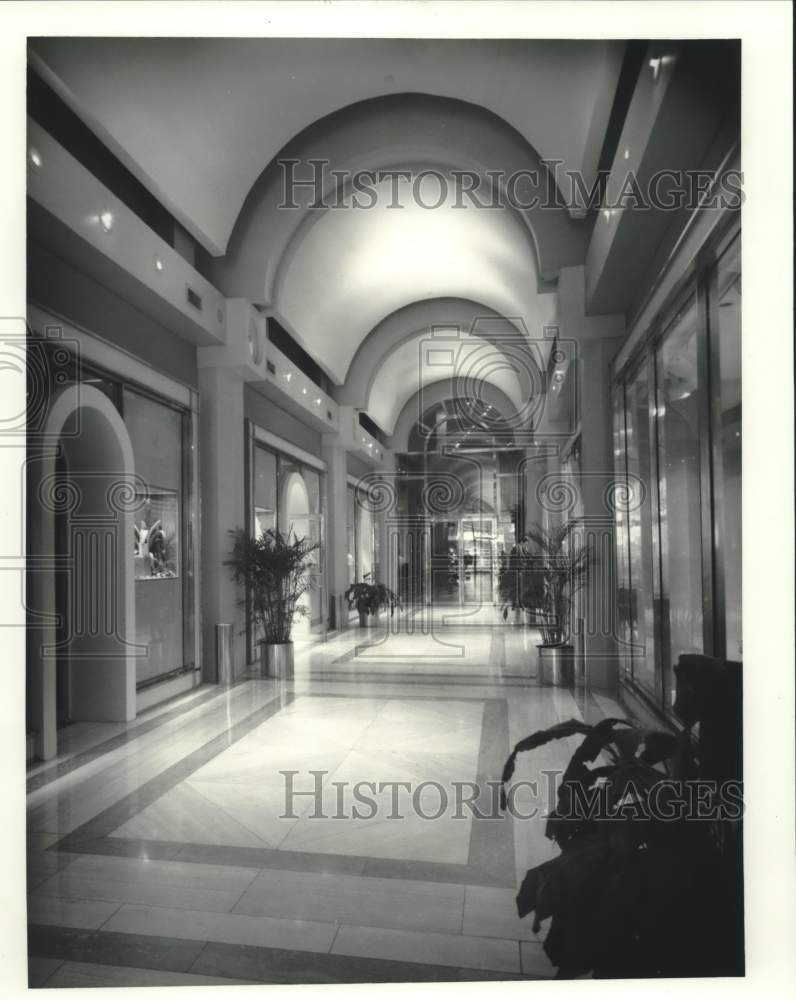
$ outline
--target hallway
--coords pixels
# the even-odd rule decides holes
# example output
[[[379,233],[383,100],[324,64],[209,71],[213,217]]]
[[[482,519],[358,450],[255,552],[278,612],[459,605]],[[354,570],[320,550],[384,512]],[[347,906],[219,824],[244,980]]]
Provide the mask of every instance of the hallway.
[[[432,635],[406,634],[407,614],[394,633],[350,631],[297,652],[295,681],[244,678],[228,689],[207,685],[140,715],[132,724],[78,724],[63,731],[60,757],[30,770],[28,777],[30,985],[62,986],[191,984],[230,982],[280,983],[549,978],[555,975],[529,922],[513,917],[515,888],[526,870],[557,853],[538,819],[518,820],[488,808],[486,782],[497,780],[511,745],[529,732],[572,717],[590,721],[624,712],[612,698],[587,691],[536,686],[532,633],[509,627],[447,627],[436,624]],[[566,740],[541,750],[518,769],[515,781],[564,766],[573,744]],[[361,780],[388,784],[375,817],[353,818],[352,788]],[[456,809],[451,792],[457,782],[479,784],[478,810]],[[296,795],[288,811],[283,770],[296,772],[294,792],[314,790],[312,771],[322,771],[323,795]],[[407,789],[426,783],[416,815]],[[441,803],[440,786],[452,797],[445,814],[435,818]]]
[[[743,384],[749,344],[742,339],[742,43],[717,15],[714,34],[615,33],[569,37],[572,19],[548,37],[519,27],[519,6],[489,4],[486,34],[280,36],[275,27],[250,34],[34,34],[25,39],[27,207],[25,317],[24,538],[12,568],[24,572],[27,853],[30,984],[38,987],[229,983],[328,983],[744,975],[743,840],[738,816],[743,702]],[[716,829],[689,823],[702,804],[688,783],[719,778],[738,794],[708,788]],[[673,825],[658,799],[674,781],[683,806]]]

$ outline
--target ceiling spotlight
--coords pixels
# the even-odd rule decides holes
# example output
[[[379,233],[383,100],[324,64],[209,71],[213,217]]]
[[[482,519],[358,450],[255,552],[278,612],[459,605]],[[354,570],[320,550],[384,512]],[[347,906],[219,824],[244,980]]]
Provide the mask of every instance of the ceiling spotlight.
[[[320,406],[322,402],[322,398],[320,397],[316,397],[315,400],[315,404],[318,406]]]
[[[37,169],[41,167],[43,162],[42,158],[40,154],[35,148],[31,148],[29,152],[29,156],[31,164]]]
[[[657,80],[662,67],[670,64],[675,61],[675,55],[664,55],[664,56],[653,58],[648,61],[649,66],[652,71],[653,80]]]
[[[104,211],[99,215],[99,220],[103,228],[106,232],[110,232],[112,230],[114,222],[114,215],[109,211]]]
[[[164,265],[163,261],[159,256],[155,256],[154,261],[154,266],[157,271],[162,272],[164,269]]]
[[[290,382],[292,378],[292,373],[290,372],[286,372],[284,378],[285,376],[285,380],[289,383]]]
[[[603,215],[606,222],[610,222],[611,214],[611,210],[609,209],[604,209],[603,211]]]
[[[627,160],[630,158],[630,153],[628,148],[625,148],[624,153],[624,159]]]
[[[373,444],[372,442],[368,442],[368,448],[373,448]]]
[[[303,387],[302,390],[302,394],[305,395],[306,395],[308,391],[306,387]]]

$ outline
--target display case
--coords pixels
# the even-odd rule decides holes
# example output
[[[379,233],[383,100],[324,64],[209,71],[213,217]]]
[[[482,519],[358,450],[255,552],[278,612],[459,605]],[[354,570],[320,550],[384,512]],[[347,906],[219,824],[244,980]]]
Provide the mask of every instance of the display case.
[[[178,494],[175,490],[151,489],[144,494],[139,494],[136,514],[134,518],[134,579],[151,581],[178,578],[180,574],[180,535]]]

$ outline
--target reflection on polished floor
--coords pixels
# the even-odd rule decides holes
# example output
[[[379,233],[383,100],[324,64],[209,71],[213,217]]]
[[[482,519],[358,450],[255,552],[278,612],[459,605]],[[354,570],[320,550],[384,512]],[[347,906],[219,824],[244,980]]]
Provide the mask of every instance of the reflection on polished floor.
[[[623,710],[598,693],[537,687],[534,677],[535,634],[523,628],[444,625],[439,616],[405,616],[393,631],[353,631],[298,650],[295,681],[248,678],[227,689],[206,685],[144,714],[130,724],[80,724],[63,731],[59,758],[28,770],[30,981],[35,986],[157,985],[236,982],[291,983],[546,978],[554,975],[529,922],[517,920],[513,894],[526,869],[557,851],[543,836],[543,819],[514,820],[489,807],[490,789],[513,742],[533,730],[572,717],[594,720]],[[517,778],[562,766],[572,748],[562,740],[521,765]],[[455,802],[456,785],[477,788],[475,812]],[[286,808],[285,771],[293,773],[292,808]],[[375,809],[362,806],[362,783],[368,783]]]

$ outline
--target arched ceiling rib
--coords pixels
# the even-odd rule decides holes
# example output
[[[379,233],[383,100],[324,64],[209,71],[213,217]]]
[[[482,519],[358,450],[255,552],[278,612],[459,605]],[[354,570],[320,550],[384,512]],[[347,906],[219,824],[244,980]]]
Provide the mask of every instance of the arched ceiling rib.
[[[105,38],[39,38],[31,41],[31,62],[77,113],[213,256],[223,254],[246,195],[263,169],[291,139],[314,122],[355,102],[395,93],[412,92],[464,100],[488,109],[514,127],[543,158],[561,160],[563,168],[582,172],[589,184],[593,180],[618,78],[625,43],[606,40],[540,40]]]
[[[450,381],[452,395],[455,387],[469,381],[464,373],[457,379],[457,373],[473,372],[478,383],[487,383],[501,390],[518,411],[523,405],[523,387],[520,375],[513,367],[510,360],[480,339],[452,331],[446,336],[446,331],[440,330],[432,342],[423,334],[404,343],[390,354],[374,379],[368,398],[367,413],[386,433],[391,434],[401,410],[408,399],[430,383],[443,380]],[[481,391],[480,384],[472,388]]]
[[[421,390],[413,392],[403,405],[395,423],[392,435],[389,440],[390,447],[394,450],[400,452],[409,450],[410,437],[418,422],[434,410],[437,405],[445,404],[454,399],[459,409],[466,414],[469,404],[453,391],[449,380],[444,379],[424,385]],[[479,403],[493,407],[496,415],[486,424],[500,434],[502,421],[503,436],[509,439],[513,439],[519,413],[511,400],[498,386],[484,381],[479,388]]]
[[[274,309],[336,383],[341,384],[360,344],[382,317],[419,298],[473,297],[500,315],[521,317],[527,328],[538,336],[554,315],[553,296],[537,294],[536,259],[526,228],[512,209],[493,210],[471,206],[456,208],[451,190],[445,204],[430,212],[417,203],[408,180],[397,184],[402,209],[391,209],[389,191],[367,212],[329,210],[315,216],[282,270],[274,298]],[[428,179],[430,188],[438,190],[434,179]],[[377,187],[393,187],[387,180]]]
[[[386,317],[367,337],[357,352],[339,396],[340,401],[364,410],[388,434],[392,433],[396,420],[406,401],[430,383],[446,381],[452,394],[480,397],[483,382],[498,388],[519,412],[543,396],[548,344],[541,339],[531,343],[522,320],[512,321],[473,301],[447,298],[413,303]]]
[[[419,336],[432,337],[437,330],[455,331],[477,337],[501,350],[515,351],[530,340],[530,334],[522,318],[505,318],[483,304],[470,299],[446,297],[434,299],[423,299],[408,304],[388,315],[374,327],[360,345],[349,366],[344,385],[337,394],[339,402],[362,409],[366,408],[374,379],[393,351],[409,340],[416,340]]]
[[[339,177],[349,178],[366,171],[392,171],[406,169],[470,172],[480,179],[473,197],[461,194],[462,204],[490,204],[495,183],[504,204],[515,204],[533,243],[541,279],[555,280],[561,267],[583,262],[587,227],[570,218],[562,208],[532,207],[534,197],[543,204],[550,194],[550,180],[535,150],[513,129],[492,113],[463,102],[414,94],[403,94],[359,103],[316,123],[292,141],[264,171],[250,191],[236,223],[225,257],[214,263],[214,282],[226,293],[271,306],[278,274],[290,261],[290,248],[298,244],[321,210],[311,207],[317,196],[314,185],[291,184],[286,193],[285,175],[302,182],[316,178],[314,163],[329,164],[317,170],[324,205],[334,205],[349,196],[350,187],[340,183]]]

